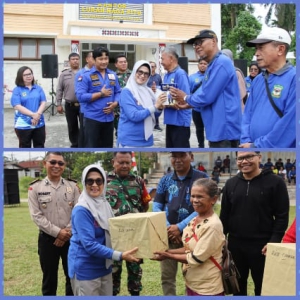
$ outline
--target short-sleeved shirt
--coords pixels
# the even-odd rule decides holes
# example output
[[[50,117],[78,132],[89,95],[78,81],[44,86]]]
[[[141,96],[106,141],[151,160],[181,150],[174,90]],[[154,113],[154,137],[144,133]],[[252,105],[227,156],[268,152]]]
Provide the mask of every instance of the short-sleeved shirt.
[[[181,222],[194,212],[194,210],[190,201],[190,193],[192,185],[194,181],[200,178],[208,178],[208,175],[206,173],[196,170],[191,167],[188,173],[184,179],[180,179],[175,171],[167,174],[161,178],[157,187],[156,194],[153,205],[162,211],[166,211],[167,221],[168,225],[173,224],[177,224]],[[154,209],[153,209],[153,211],[159,211]]]
[[[108,173],[107,179],[107,183],[106,198],[109,202],[112,208],[114,215],[117,216],[123,215],[129,213],[133,213],[144,212],[144,208],[151,199],[151,197],[148,192],[145,185],[144,180],[139,176],[137,176],[131,173],[124,178],[120,178],[114,171]]]
[[[65,99],[65,101],[70,102],[78,102],[78,101],[75,94],[75,76],[77,72],[74,72],[71,68],[67,68],[69,69],[66,69],[61,72],[57,86],[56,95],[56,99],[57,105],[61,105],[62,103],[62,99]]]
[[[44,92],[42,88],[38,85],[33,85],[31,89],[27,87],[18,86],[14,88],[11,99],[11,104],[14,108],[17,105],[21,105],[26,108],[33,112],[37,112],[39,107],[42,102],[46,102],[46,97]],[[17,110],[15,112],[15,129],[30,129],[39,128],[45,125],[44,117],[42,114],[38,124],[34,126],[31,123],[32,117],[23,114]]]
[[[73,208],[78,201],[80,193],[79,189],[75,182],[61,178],[59,184],[56,186],[52,184],[48,177],[44,179],[35,181],[30,184],[28,191],[28,201],[30,214],[33,221],[38,226],[40,230],[56,238],[61,228],[71,227],[71,213]]]

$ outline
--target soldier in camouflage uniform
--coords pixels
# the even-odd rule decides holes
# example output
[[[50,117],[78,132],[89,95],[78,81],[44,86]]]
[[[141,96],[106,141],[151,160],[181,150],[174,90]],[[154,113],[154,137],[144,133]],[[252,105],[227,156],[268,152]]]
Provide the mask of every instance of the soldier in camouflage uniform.
[[[108,173],[106,197],[111,206],[115,216],[123,215],[129,213],[134,213],[147,212],[151,198],[147,191],[144,181],[140,176],[137,176],[130,172],[132,164],[132,152],[114,152],[114,156],[113,163],[114,171]],[[132,263],[126,262],[127,272],[128,272],[127,285],[129,293],[133,296],[139,296],[142,286],[141,280],[142,276],[141,262],[137,263]],[[122,261],[120,262],[114,262],[113,271],[113,295],[117,295],[120,291],[122,267]]]
[[[132,71],[128,69],[128,63],[125,55],[124,54],[120,54],[116,57],[115,61],[116,73],[118,78],[119,84],[121,87],[121,88],[125,87],[129,77],[131,75]],[[115,134],[117,138],[117,132],[119,119],[120,113],[120,108],[118,105],[114,110],[114,122]]]

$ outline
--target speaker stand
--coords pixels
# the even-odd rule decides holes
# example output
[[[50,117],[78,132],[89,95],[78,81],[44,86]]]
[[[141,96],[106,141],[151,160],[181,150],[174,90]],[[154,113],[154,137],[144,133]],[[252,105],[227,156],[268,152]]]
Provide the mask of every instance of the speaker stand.
[[[48,110],[49,114],[48,120],[50,120],[51,115],[53,116],[58,113],[57,112],[56,110],[55,113],[54,112],[54,108],[56,109],[57,105],[54,102],[54,91],[53,78],[51,78],[52,82],[52,88],[51,92],[52,100],[51,104],[45,109],[43,113],[47,112]]]

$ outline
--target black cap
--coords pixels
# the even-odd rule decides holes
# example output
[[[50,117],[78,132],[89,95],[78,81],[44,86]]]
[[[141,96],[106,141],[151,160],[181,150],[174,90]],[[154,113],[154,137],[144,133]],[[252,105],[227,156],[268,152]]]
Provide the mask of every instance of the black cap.
[[[196,41],[194,40],[205,38],[217,38],[217,36],[214,31],[207,29],[203,30],[201,30],[198,35],[197,35],[193,38],[189,39],[187,42],[188,44],[192,44]]]

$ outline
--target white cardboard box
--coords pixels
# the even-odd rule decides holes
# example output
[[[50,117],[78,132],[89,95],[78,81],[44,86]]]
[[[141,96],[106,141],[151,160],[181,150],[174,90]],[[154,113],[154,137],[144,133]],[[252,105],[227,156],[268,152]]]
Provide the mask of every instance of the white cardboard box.
[[[136,254],[136,258],[152,258],[155,251],[163,251],[168,249],[168,240],[166,220],[166,216],[165,212],[147,212],[145,213],[132,213],[109,219],[110,232],[112,245],[113,249],[124,252],[135,247],[139,248]]]
[[[296,243],[268,243],[267,248],[267,252],[263,280],[261,296],[296,296]]]

